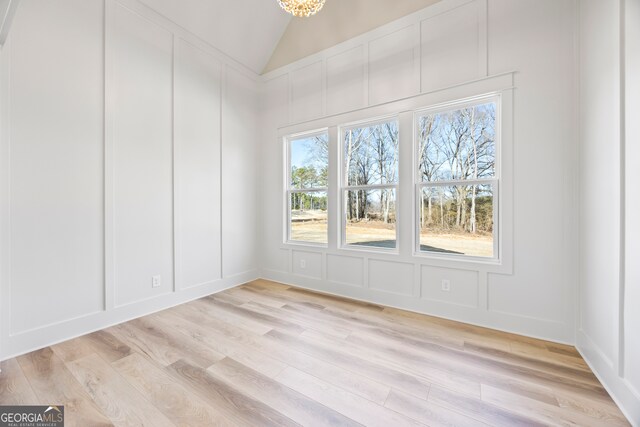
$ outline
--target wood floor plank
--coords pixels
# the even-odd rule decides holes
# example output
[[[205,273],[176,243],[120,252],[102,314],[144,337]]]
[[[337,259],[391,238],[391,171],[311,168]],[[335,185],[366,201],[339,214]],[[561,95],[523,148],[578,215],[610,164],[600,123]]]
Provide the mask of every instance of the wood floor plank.
[[[538,345],[531,343],[526,343],[511,341],[510,344],[510,350],[513,354],[517,354],[538,359],[538,360],[545,361],[588,371],[590,372],[590,368],[582,358],[577,358],[569,355],[552,352],[546,347],[545,343],[539,343]]]
[[[577,393],[569,393],[556,391],[555,394],[561,408],[564,408],[572,412],[577,412],[588,416],[595,419],[604,424],[609,425],[628,425],[628,422],[621,413],[619,409],[611,399],[603,400],[598,400],[590,399]]]
[[[348,299],[344,297],[309,290],[301,288],[289,287],[286,291],[297,295],[301,295],[321,301],[325,302],[332,305],[345,307],[350,310],[354,310],[357,309],[378,312],[383,311],[384,307],[379,305],[362,301]]]
[[[395,425],[412,426],[423,426],[423,424],[383,406],[374,403],[326,382],[314,376],[291,367],[281,372],[276,378],[279,382],[336,411],[364,425],[384,427]]]
[[[403,360],[407,363],[415,363],[419,365],[422,360],[428,360],[430,366],[453,374],[457,373],[477,382],[487,382],[493,385],[512,388],[515,381],[523,385],[529,383],[552,389],[579,390],[595,397],[609,397],[606,392],[592,374],[579,370],[573,370],[539,362],[534,369],[526,365],[514,363],[514,361],[527,361],[514,356],[508,360],[497,360],[491,357],[485,357],[470,353],[446,348],[430,343],[423,343],[421,353],[412,348],[405,348],[405,351],[400,351],[401,346],[370,343],[354,335],[349,338],[350,342],[359,343],[361,347],[374,347],[375,351],[386,354],[389,358]],[[507,384],[502,385],[503,379],[507,379]],[[413,339],[406,337],[407,343]],[[547,369],[540,369],[542,365]],[[492,352],[501,352],[499,349]],[[491,375],[485,374],[491,371]]]
[[[482,344],[503,350],[509,350],[509,343],[512,341],[519,341],[521,336],[455,321],[390,307],[386,307],[381,315],[381,319],[391,322],[399,323],[420,329],[427,328],[434,331],[438,331],[458,337],[460,339]],[[524,337],[523,342],[529,342],[528,338]]]
[[[495,426],[579,425],[584,426],[626,426],[630,425],[574,347],[326,294],[263,280],[257,281],[2,362],[0,377],[0,404],[65,404],[68,426],[137,425],[224,426],[364,425]]]
[[[428,397],[428,401],[438,404],[451,410],[459,412],[467,416],[494,426],[515,427],[513,426],[533,427],[544,426],[544,423],[516,412],[493,405],[476,398],[457,394],[437,386],[433,386]]]
[[[271,315],[254,312],[243,307],[230,304],[212,298],[205,301],[211,305],[210,310],[222,310],[235,317],[243,318],[247,321],[258,322],[263,325],[268,325],[275,328],[292,333],[300,333],[304,331],[304,328],[294,323]]]
[[[569,356],[574,358],[581,359],[581,355],[575,348],[568,345],[561,344],[549,342],[545,342],[545,345],[548,350],[553,353]]]
[[[242,286],[248,286],[255,287],[259,289],[266,290],[272,292],[286,290],[290,288],[290,286],[285,284],[264,279],[259,279],[252,281],[245,284]]]
[[[38,399],[38,404],[55,405],[65,405],[65,425],[82,427],[87,426],[109,426],[113,425],[109,419],[102,412],[51,348],[47,347],[16,358]]]
[[[202,368],[206,368],[215,362],[224,358],[225,356],[219,352],[211,348],[196,341],[195,342],[174,328],[171,322],[164,319],[159,313],[154,315],[128,322],[135,327],[146,334],[149,340],[159,341],[166,346],[176,350],[180,357]]]
[[[247,330],[260,334],[266,333],[273,329],[273,327],[253,319],[220,309],[220,307],[216,308],[213,304],[200,300],[196,300],[189,304],[187,304],[179,307],[181,308],[185,307],[191,311],[198,311],[207,318],[209,323],[213,322],[216,320],[234,324]]]
[[[504,390],[492,387],[487,385],[482,385],[482,400],[493,404],[511,412],[516,412],[547,425],[594,427],[602,425],[603,420],[590,417],[583,413],[572,411],[567,411],[557,406],[549,405],[543,403],[536,400],[524,398]],[[610,419],[606,421],[608,426],[625,426],[629,424],[625,423],[620,423],[619,420]]]
[[[84,388],[101,410],[111,421],[116,426],[174,426],[174,424],[154,406],[137,390],[127,382],[104,360],[97,353],[68,362],[67,366],[76,379]]]
[[[239,286],[241,287],[234,288],[230,290],[233,295],[240,297],[249,302],[259,302],[262,304],[270,306],[274,308],[280,308],[286,304],[286,300],[280,298],[274,297],[272,293],[268,293],[259,291],[257,289],[245,286]]]
[[[165,340],[159,339],[149,334],[134,325],[136,323],[128,322],[106,329],[109,333],[115,336],[133,349],[135,353],[142,354],[162,365],[167,366],[179,360],[183,355],[180,350],[169,345]]]
[[[259,335],[252,335],[229,324],[219,323],[217,328],[205,330],[199,326],[197,321],[193,324],[184,325],[184,319],[174,317],[171,321],[174,326],[182,329],[186,333],[198,333],[200,338],[210,342],[214,346],[222,346],[222,351],[226,352],[229,357],[246,362],[249,357],[249,366],[271,377],[282,371],[288,365],[293,366],[307,372],[320,374],[335,385],[341,387],[369,400],[382,404],[388,395],[390,387],[353,372],[345,370],[292,349],[275,346],[269,341],[264,339]]]
[[[468,360],[451,350],[445,349],[432,349],[422,348],[416,344],[408,346],[396,341],[387,342],[377,337],[364,340],[354,335],[349,338],[349,343],[358,345],[361,351],[368,351],[390,361],[400,362],[417,375],[426,376],[434,383],[449,389],[480,397],[479,384],[486,383],[516,392],[530,398],[536,399],[549,404],[559,405],[551,388],[544,384],[540,384],[506,375],[499,370],[488,371],[474,359]],[[412,339],[406,339],[404,344],[411,344]]]
[[[240,306],[251,311],[268,315],[282,319],[285,319],[290,322],[295,323],[305,329],[309,329],[316,330],[323,333],[340,339],[345,338],[351,334],[351,330],[335,323],[319,322],[317,317],[289,310],[285,310],[264,305],[259,302],[251,301]]]
[[[0,405],[35,405],[38,401],[35,394],[16,359],[10,359],[0,363]]]
[[[90,345],[96,353],[99,353],[102,358],[109,362],[115,361],[130,354],[131,352],[131,348],[112,334],[104,330],[101,330],[85,336],[85,338],[89,341]]]
[[[50,347],[55,354],[63,361],[66,362],[76,360],[80,358],[88,356],[95,353],[95,349],[91,346],[85,336],[81,336],[61,343],[56,344]]]
[[[281,361],[288,366],[296,368],[304,372],[315,375],[324,379],[331,384],[341,388],[361,397],[382,405],[386,399],[391,389],[389,385],[385,384],[380,381],[345,368],[344,365],[334,364],[333,361],[326,361],[295,349],[290,346],[284,348],[263,337],[256,337],[252,344],[253,347],[259,348],[271,356]]]
[[[426,401],[396,390],[392,390],[385,404],[385,406],[398,412],[404,414],[413,419],[433,427],[486,427],[487,424],[438,405],[432,402]]]
[[[202,300],[205,301],[209,300],[218,301],[233,305],[241,305],[247,302],[246,299],[239,297],[235,296],[230,292],[227,291],[219,293],[213,294],[203,298]]]
[[[208,370],[211,374],[232,384],[246,394],[268,405],[302,425],[327,426],[359,426],[360,424],[329,408],[278,382],[227,358],[211,366]]]
[[[269,406],[242,393],[229,384],[213,376],[204,369],[189,364],[182,360],[180,360],[169,367],[173,372],[199,394],[201,398],[212,406],[219,409],[230,417],[238,416],[249,425],[270,426],[275,427],[296,426],[300,425]]]
[[[266,288],[262,286],[259,286],[259,281],[255,281],[243,285],[241,288],[262,295],[266,295],[277,300],[286,303],[294,303],[305,307],[306,308],[316,310],[323,310],[326,306],[316,301],[318,300],[303,299],[294,294],[288,293],[285,291],[290,287],[274,288]]]
[[[334,348],[341,352],[355,356],[423,380],[429,383],[437,384],[469,395],[480,396],[480,382],[475,378],[471,378],[459,375],[454,369],[439,369],[435,367],[431,360],[420,355],[413,354],[401,348],[385,349],[381,348],[382,344],[373,342],[369,345],[360,345],[349,339],[338,343],[310,331],[301,334],[300,338],[328,348]]]
[[[430,383],[420,378],[392,368],[372,362],[364,358],[355,356],[346,352],[324,346],[274,330],[264,335],[274,342],[310,355],[319,359],[353,371],[394,388],[402,389],[424,399],[429,394]]]
[[[176,382],[174,378],[169,375],[149,360],[138,354],[134,353],[111,364],[123,377],[149,400],[168,418],[177,426],[239,426],[244,425],[238,417],[231,418],[224,416],[217,408],[213,408],[204,402],[194,393]]]
[[[421,329],[416,327],[399,324],[389,323],[379,319],[379,315],[365,314],[336,310],[335,307],[328,307],[323,310],[314,314],[317,318],[329,323],[336,323],[341,324],[355,332],[358,331],[379,335],[409,337],[426,342],[433,342],[450,348],[461,349],[464,347],[464,341],[459,338],[452,337],[449,332],[441,330],[434,330],[426,328]],[[300,312],[304,310],[296,303],[283,306],[283,310],[296,311]]]
[[[105,330],[101,330],[61,343],[57,344],[51,347],[54,352],[65,362],[76,360],[90,355],[96,353],[100,353],[102,357],[108,361],[114,361],[131,353],[131,348],[113,335]]]
[[[245,365],[267,376],[272,377],[276,375],[285,368],[287,365],[275,359],[261,348],[252,344],[250,332],[222,321],[217,321],[215,325],[211,325],[199,320],[201,315],[188,310],[165,312],[160,314],[173,324],[174,329],[187,336],[197,343],[201,343],[226,356],[236,360]]]
[[[530,356],[497,349],[467,342],[465,342],[464,351],[482,357],[517,365],[523,366],[572,378],[582,381],[594,384],[599,384],[597,379],[590,370],[578,367],[568,366],[562,363],[557,363],[557,360],[543,360]]]
[[[366,377],[310,356],[290,348],[285,348],[278,346],[256,334],[252,335],[248,332],[226,323],[218,322],[215,328],[204,328],[197,321],[185,324],[185,318],[189,318],[188,314],[182,317],[175,314],[161,313],[160,315],[171,316],[171,322],[174,327],[216,348],[231,358],[268,376],[273,377],[283,370],[287,365],[295,367],[309,373],[314,373],[328,379],[333,384],[372,401],[382,404],[388,395],[390,387]]]

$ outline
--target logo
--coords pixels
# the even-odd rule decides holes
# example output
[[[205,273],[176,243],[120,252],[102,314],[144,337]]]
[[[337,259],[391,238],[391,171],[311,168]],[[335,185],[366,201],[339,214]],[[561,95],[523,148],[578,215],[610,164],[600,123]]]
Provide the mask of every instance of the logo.
[[[64,427],[64,406],[60,405],[41,405],[37,406],[0,406],[0,427]]]

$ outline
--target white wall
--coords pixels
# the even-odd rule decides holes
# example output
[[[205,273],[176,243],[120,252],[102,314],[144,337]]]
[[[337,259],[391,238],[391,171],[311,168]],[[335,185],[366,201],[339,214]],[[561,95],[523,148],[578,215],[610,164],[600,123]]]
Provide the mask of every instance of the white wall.
[[[257,164],[262,160],[257,156],[260,142],[258,130],[258,99],[255,81],[231,67],[226,74],[223,115],[223,142],[222,151],[224,161],[222,167],[223,174],[222,205],[223,228],[222,235],[224,244],[223,261],[223,271],[226,276],[233,276],[258,268],[258,247],[255,243],[258,232],[258,217],[255,212],[260,210],[256,205],[259,198],[259,183],[262,178],[258,172]]]
[[[257,76],[194,36],[135,0],[64,0],[45,2],[27,0],[21,2],[0,57],[0,148],[0,234],[0,293],[1,323],[0,360],[21,353],[223,289],[257,277],[256,252],[252,246],[241,243],[253,240],[257,230],[245,202],[256,199],[255,151],[258,89]],[[160,287],[151,288],[154,275],[161,275]]]
[[[577,257],[575,207],[576,200],[575,69],[574,59],[575,9],[574,1],[446,0],[373,31],[265,75],[266,82],[263,110],[263,219],[262,276],[277,280],[556,341],[574,343],[574,316]],[[513,110],[514,129],[504,137],[513,153],[506,151],[504,184],[513,187],[511,196],[504,198],[504,217],[515,223],[504,222],[502,230],[513,250],[505,250],[503,266],[444,262],[411,255],[411,244],[397,256],[342,250],[331,244],[327,250],[283,245],[282,144],[277,135],[291,129],[299,130],[353,117],[384,112],[395,107],[371,106],[417,95],[426,100],[486,88],[495,80],[488,77],[514,71]],[[400,238],[411,236],[412,222],[411,215],[400,218]],[[452,292],[445,293],[434,285],[443,278],[451,279]],[[295,261],[306,256],[306,272],[302,275]],[[394,279],[383,285],[378,280],[383,273]],[[405,201],[410,200],[411,186],[405,185]],[[410,156],[404,166],[410,169]],[[309,271],[320,272],[309,278]],[[483,81],[464,84],[477,78]]]
[[[580,179],[581,183],[580,212],[580,319],[579,328],[602,352],[602,356],[610,365],[617,356],[617,309],[619,274],[620,240],[620,99],[619,2],[586,2],[581,2],[580,65]]]
[[[261,73],[292,17],[279,7],[277,1],[250,0],[141,0],[140,1],[196,35],[257,73]]]
[[[625,75],[625,175],[625,252],[626,256],[625,267],[625,279],[624,310],[625,314],[624,333],[625,340],[624,353],[625,376],[636,397],[640,408],[640,336],[640,311],[637,304],[640,300],[640,265],[637,261],[640,250],[640,223],[637,219],[640,208],[640,143],[640,81],[640,14],[640,0],[625,1],[626,14],[625,57],[626,64]],[[635,416],[640,425],[640,415]]]
[[[580,5],[580,191],[580,281],[577,347],[634,425],[640,425],[640,337],[637,332],[640,325],[637,303],[640,297],[640,278],[637,258],[640,251],[638,244],[639,229],[636,218],[640,195],[636,182],[640,182],[639,170],[640,138],[638,123],[640,88],[637,77],[640,72],[640,2],[636,0],[613,0],[609,1],[581,0]]]
[[[640,72],[640,2],[636,0],[613,0],[609,1],[581,0],[579,4],[580,32],[580,128],[580,266],[579,311],[577,347],[634,425],[640,425],[640,338],[637,331],[640,324],[637,303],[640,297],[640,278],[637,258],[640,251],[637,218],[640,196],[637,184],[640,180],[639,148],[640,136],[638,125],[640,90],[637,77]]]

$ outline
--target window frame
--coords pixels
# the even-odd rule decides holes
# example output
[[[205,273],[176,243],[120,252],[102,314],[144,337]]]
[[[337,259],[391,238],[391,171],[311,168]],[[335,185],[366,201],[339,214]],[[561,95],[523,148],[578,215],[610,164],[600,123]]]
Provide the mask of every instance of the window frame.
[[[292,188],[291,179],[291,144],[293,141],[321,135],[326,135],[329,141],[329,132],[327,127],[313,130],[291,134],[283,137],[284,151],[285,177],[284,184],[285,188],[284,194],[285,198],[284,202],[285,208],[285,223],[283,240],[285,244],[323,248],[328,248],[329,234],[328,226],[330,207],[328,193],[329,195],[329,184],[327,181],[327,186],[323,187],[302,188],[300,189]],[[325,193],[327,200],[327,224],[326,243],[322,243],[298,240],[291,240],[291,195],[297,193]],[[326,163],[328,170],[331,160],[331,154],[330,152]]]
[[[500,220],[501,202],[501,177],[502,167],[501,163],[502,141],[502,93],[492,93],[486,95],[413,110],[413,162],[414,194],[413,198],[414,208],[414,236],[413,255],[417,257],[485,263],[501,263],[501,237],[502,233]],[[423,181],[420,172],[420,150],[419,121],[420,117],[458,110],[489,103],[495,103],[495,164],[493,177],[468,180],[449,180]],[[421,240],[420,242],[422,192],[424,188],[445,187],[452,187],[458,185],[488,185],[492,188],[493,206],[493,256],[489,257],[461,254],[443,253],[421,250]]]
[[[400,251],[399,214],[398,196],[400,188],[400,170],[399,166],[400,160],[401,143],[400,124],[400,113],[393,114],[356,121],[337,126],[338,145],[338,192],[340,211],[340,219],[339,238],[338,249],[349,250],[363,252],[379,252],[398,255]],[[345,158],[344,147],[345,135],[347,131],[358,128],[373,126],[392,121],[396,121],[398,129],[398,176],[396,182],[392,184],[352,185],[348,185],[348,173],[345,173]],[[346,239],[347,213],[346,199],[348,191],[367,190],[384,190],[392,188],[395,192],[395,208],[396,212],[395,235],[395,248],[389,248],[352,244],[347,243]]]
[[[326,270],[329,264],[329,255],[348,256],[409,263],[417,266],[461,269],[480,272],[480,278],[485,274],[512,274],[514,270],[514,208],[515,190],[514,185],[515,93],[517,86],[515,80],[516,73],[510,71],[449,87],[375,105],[369,105],[353,110],[291,123],[283,118],[272,138],[274,149],[278,151],[279,175],[276,187],[280,189],[280,195],[273,194],[275,198],[281,197],[280,214],[274,232],[279,237],[281,254],[290,256],[294,251],[305,249],[309,251],[324,254],[323,262]],[[497,154],[500,174],[498,220],[499,259],[444,256],[415,251],[415,227],[417,223],[413,172],[414,160],[415,128],[413,122],[413,113],[433,110],[489,98],[495,95],[500,95],[498,127],[500,145]],[[410,138],[401,137],[400,158],[400,189],[397,200],[397,212],[398,253],[383,252],[358,248],[352,249],[340,247],[341,216],[340,181],[341,168],[339,159],[341,155],[339,127],[346,124],[365,123],[377,117],[397,117],[400,121],[399,133]],[[283,243],[286,229],[287,206],[284,202],[286,166],[283,153],[284,149],[283,138],[290,135],[307,133],[314,129],[328,129],[330,149],[329,170],[328,213],[328,248],[294,243],[290,244]],[[291,258],[287,268],[291,268]]]

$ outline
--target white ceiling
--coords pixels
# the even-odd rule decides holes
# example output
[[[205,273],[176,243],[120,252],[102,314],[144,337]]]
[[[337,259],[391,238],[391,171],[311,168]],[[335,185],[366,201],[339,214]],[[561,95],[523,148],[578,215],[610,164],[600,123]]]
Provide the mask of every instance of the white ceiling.
[[[296,19],[290,22],[286,30],[263,72],[267,72],[328,48],[409,14],[437,3],[440,0],[327,0],[323,9],[316,15],[310,18]],[[264,0],[268,2],[276,0]]]
[[[277,0],[140,0],[150,7],[198,36],[257,73],[261,73],[289,23],[291,16],[280,9]]]

